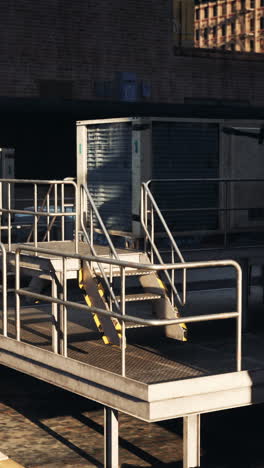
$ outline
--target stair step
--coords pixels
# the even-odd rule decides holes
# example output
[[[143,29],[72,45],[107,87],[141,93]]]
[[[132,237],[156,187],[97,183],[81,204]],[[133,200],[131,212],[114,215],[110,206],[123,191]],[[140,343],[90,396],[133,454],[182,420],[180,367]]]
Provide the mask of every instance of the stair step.
[[[148,275],[154,272],[154,270],[146,270],[140,269],[136,270],[125,270],[125,276],[143,276]],[[113,277],[120,277],[120,271],[119,269],[113,271],[112,274]],[[100,271],[96,271],[96,276],[102,277],[103,276],[101,272]],[[110,277],[110,273],[109,271],[105,271],[106,276]]]
[[[126,294],[125,299],[126,302],[143,301],[160,299],[161,297],[161,295],[152,293],[142,293],[140,294]],[[121,296],[117,296],[117,301],[120,302],[121,302]]]

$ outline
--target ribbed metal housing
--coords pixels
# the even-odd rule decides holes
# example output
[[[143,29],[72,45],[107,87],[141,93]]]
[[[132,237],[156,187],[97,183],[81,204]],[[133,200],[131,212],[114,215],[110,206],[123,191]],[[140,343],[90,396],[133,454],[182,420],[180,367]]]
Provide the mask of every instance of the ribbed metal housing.
[[[104,221],[109,229],[121,231],[131,231],[131,157],[132,153],[131,146],[131,122],[122,122],[120,123],[112,123],[89,125],[87,127],[87,157],[88,183],[89,189]]]

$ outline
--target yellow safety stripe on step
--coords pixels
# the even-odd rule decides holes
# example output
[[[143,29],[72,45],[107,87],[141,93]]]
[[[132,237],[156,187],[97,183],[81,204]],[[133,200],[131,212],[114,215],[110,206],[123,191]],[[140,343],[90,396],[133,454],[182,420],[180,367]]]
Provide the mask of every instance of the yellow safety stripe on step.
[[[188,329],[185,323],[181,323],[179,324],[181,328],[185,331],[185,336],[183,337],[183,341],[186,342],[188,341],[187,334]]]
[[[90,299],[89,295],[85,295],[84,297],[86,302],[89,307],[93,306],[92,305],[91,299]]]
[[[157,280],[161,288],[165,290],[166,292],[167,290],[167,289],[165,285],[162,280],[158,277],[157,276]]]
[[[103,334],[103,328],[100,319],[98,315],[94,313],[92,313],[95,323],[99,331],[102,335],[102,339],[105,344],[112,344],[107,336]],[[111,319],[119,337],[120,341],[122,336],[120,332],[122,328],[120,322],[116,319]],[[78,277],[79,287],[84,290],[83,277],[83,271],[81,268],[78,273]],[[100,282],[97,285],[98,290],[100,297],[104,297],[105,294],[103,286]],[[90,296],[87,294],[85,294],[84,297],[86,303],[87,303],[88,307],[92,307],[92,302]]]
[[[180,326],[185,329],[187,330],[187,327],[185,323],[180,323]]]
[[[100,297],[103,297],[105,295],[104,290],[104,289],[101,283],[99,281],[98,286],[98,290]]]
[[[81,268],[78,272],[78,283],[80,288],[82,289],[84,285],[83,284],[83,272]]]

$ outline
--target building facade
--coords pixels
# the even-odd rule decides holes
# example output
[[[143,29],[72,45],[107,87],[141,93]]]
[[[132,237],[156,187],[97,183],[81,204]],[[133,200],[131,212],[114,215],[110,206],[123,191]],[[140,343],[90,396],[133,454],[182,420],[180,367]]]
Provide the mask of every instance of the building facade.
[[[194,23],[194,39],[195,47],[206,48],[220,48],[224,50],[249,52],[264,53],[264,0],[195,0]]]
[[[0,3],[1,25],[0,37],[0,145],[16,148],[16,175],[23,178],[60,178],[74,174],[75,162],[75,121],[93,118],[118,117],[139,115],[218,118],[234,117],[264,120],[264,62],[261,54],[231,53],[224,50],[215,50],[193,47],[193,22],[195,5],[193,0],[125,0],[38,0],[11,0]],[[210,17],[203,21],[206,4],[211,11],[212,5],[224,5],[224,1],[199,3],[201,24],[209,24]],[[256,0],[255,20],[259,22],[263,9],[260,0]],[[31,164],[25,164],[26,157]],[[241,8],[238,0],[236,8]]]

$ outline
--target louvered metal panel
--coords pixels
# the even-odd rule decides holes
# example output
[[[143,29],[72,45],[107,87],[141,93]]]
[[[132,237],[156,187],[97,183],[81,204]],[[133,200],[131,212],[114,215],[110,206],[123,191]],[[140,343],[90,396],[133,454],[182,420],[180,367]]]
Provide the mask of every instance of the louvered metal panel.
[[[154,121],[152,125],[153,178],[154,179],[203,178],[219,178],[219,146],[218,125],[207,123],[187,123]],[[209,208],[217,208],[219,204],[219,188],[217,183],[209,182],[168,182],[164,183],[154,183],[152,187],[159,206],[163,212],[170,228],[174,231],[201,230],[216,229],[218,225],[218,213],[214,211],[194,212],[196,211],[182,212],[172,211],[178,208],[182,209]]]
[[[121,123],[111,123],[87,125],[87,150],[88,186],[92,196],[108,229],[120,231],[131,231],[131,166],[132,162],[131,129],[131,122],[123,122]]]

